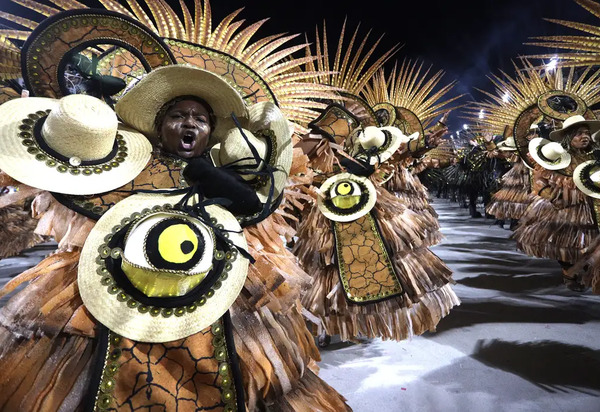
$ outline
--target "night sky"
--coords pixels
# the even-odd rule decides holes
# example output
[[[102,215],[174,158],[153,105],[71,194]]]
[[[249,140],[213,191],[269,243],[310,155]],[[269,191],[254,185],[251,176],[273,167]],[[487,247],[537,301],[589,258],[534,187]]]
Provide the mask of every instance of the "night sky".
[[[347,18],[347,29],[353,30],[360,23],[362,36],[371,28],[373,39],[385,33],[384,39],[379,47],[381,53],[398,43],[404,45],[394,58],[400,61],[406,57],[422,59],[436,70],[441,69],[447,71],[443,81],[459,80],[456,93],[468,94],[465,99],[477,99],[483,96],[473,88],[490,89],[490,84],[485,75],[498,72],[500,68],[512,74],[511,58],[548,51],[522,44],[534,35],[578,34],[576,32],[543,20],[544,17],[562,19],[600,25],[600,21],[572,0],[425,0],[365,1],[317,0],[291,1],[253,0],[239,1],[213,0],[211,4],[213,12],[213,21],[218,22],[237,8],[246,7],[238,17],[250,23],[268,17],[272,18],[258,31],[258,37],[282,32],[308,34],[309,41],[315,38],[315,27],[326,20],[330,42],[330,50],[335,47],[343,20]],[[22,14],[24,9],[7,4],[7,0],[0,0],[0,9]],[[451,119],[451,130],[463,122],[455,114]],[[179,9],[179,1],[170,0],[175,10]],[[92,6],[94,0],[78,0]],[[386,66],[391,67],[395,61],[391,60]]]

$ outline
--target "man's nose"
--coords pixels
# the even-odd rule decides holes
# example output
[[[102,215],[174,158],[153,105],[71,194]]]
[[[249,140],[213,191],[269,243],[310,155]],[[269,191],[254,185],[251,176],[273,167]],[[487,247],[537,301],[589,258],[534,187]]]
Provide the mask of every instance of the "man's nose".
[[[185,116],[182,124],[184,127],[191,128],[195,128],[196,126],[193,116]]]

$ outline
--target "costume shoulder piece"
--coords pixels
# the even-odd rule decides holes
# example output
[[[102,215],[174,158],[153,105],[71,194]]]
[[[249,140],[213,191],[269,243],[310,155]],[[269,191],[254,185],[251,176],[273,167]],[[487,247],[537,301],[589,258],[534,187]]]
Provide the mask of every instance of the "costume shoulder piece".
[[[163,40],[153,31],[129,16],[107,10],[81,9],[81,5],[75,2],[63,4],[66,11],[62,11],[31,1],[25,5],[48,18],[39,23],[5,13],[1,16],[19,26],[23,26],[31,30],[0,30],[0,36],[9,39],[0,46],[5,50],[19,56],[22,64],[21,70],[25,86],[32,96],[39,96],[56,98],[75,93],[88,94],[105,99],[117,99],[131,82],[151,69],[175,63],[174,57]],[[22,48],[13,50],[14,44],[8,41],[26,40]]]

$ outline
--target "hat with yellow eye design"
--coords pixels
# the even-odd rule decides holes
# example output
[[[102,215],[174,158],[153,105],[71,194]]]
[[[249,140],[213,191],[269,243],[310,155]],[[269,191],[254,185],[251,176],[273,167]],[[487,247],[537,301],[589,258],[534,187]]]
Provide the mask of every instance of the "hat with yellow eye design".
[[[339,222],[349,222],[357,219],[367,214],[374,206],[376,202],[377,196],[376,190],[374,186],[367,178],[348,173],[340,173],[328,179],[321,185],[318,200],[318,206],[323,215],[331,220]]]
[[[218,205],[205,206],[203,215],[190,214],[178,207],[183,195],[155,194],[137,194],[118,203],[102,216],[88,237],[81,253],[78,276],[78,284],[82,299],[86,307],[98,321],[114,332],[131,339],[144,342],[167,342],[187,337],[212,324],[227,311],[242,289],[247,275],[248,261],[238,250],[244,251],[247,246],[243,233],[235,217]]]

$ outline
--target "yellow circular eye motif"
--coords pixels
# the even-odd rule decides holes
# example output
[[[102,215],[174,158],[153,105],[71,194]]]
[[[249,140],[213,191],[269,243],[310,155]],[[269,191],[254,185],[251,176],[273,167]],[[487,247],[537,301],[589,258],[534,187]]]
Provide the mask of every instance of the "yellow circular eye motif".
[[[357,182],[349,180],[342,180],[334,185],[330,191],[331,201],[335,207],[346,210],[354,207],[360,203],[362,190],[361,189]]]
[[[190,274],[205,273],[211,268],[215,246],[213,236],[209,228],[196,219],[175,213],[159,212],[145,218],[134,224],[128,232],[124,244],[124,258],[136,266],[153,270],[161,270],[182,271]]]
[[[195,232],[187,224],[174,224],[163,230],[158,237],[158,250],[161,257],[168,262],[179,264],[187,262],[198,248],[198,238]]]
[[[353,188],[351,184],[347,182],[342,182],[337,185],[335,190],[338,195],[342,195],[343,196],[347,195],[351,193]]]

